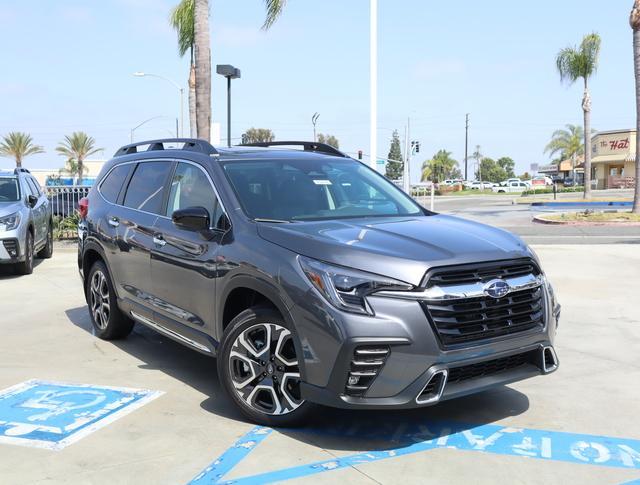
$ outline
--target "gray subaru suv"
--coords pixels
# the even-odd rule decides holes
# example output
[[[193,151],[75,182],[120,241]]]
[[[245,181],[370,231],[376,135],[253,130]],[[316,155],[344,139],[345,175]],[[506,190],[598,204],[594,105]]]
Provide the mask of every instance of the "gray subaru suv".
[[[32,274],[34,265],[34,256],[42,258],[50,258],[53,253],[53,231],[51,211],[49,201],[40,188],[38,183],[26,168],[17,168],[12,171],[0,171],[0,264],[13,266],[19,274]]]
[[[377,172],[325,144],[306,142],[279,142],[221,149],[197,139],[166,139],[123,146],[105,166],[87,197],[80,202],[81,221],[78,262],[95,334],[102,339],[125,338],[136,323],[147,326],[199,352],[216,358],[218,378],[239,409],[253,421],[279,427],[306,421],[316,404],[341,408],[396,409],[426,406],[557,370],[558,361],[553,344],[561,308],[534,252],[519,237],[497,228],[427,211]]]

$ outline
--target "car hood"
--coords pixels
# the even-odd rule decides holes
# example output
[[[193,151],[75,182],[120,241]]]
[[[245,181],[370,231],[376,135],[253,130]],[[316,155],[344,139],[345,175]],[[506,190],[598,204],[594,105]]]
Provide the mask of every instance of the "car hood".
[[[25,207],[22,201],[14,201],[12,202],[0,202],[0,217],[6,216],[22,210]]]
[[[258,234],[264,239],[302,255],[334,264],[362,270],[394,278],[415,285],[419,285],[427,270],[434,267],[468,263],[502,260],[526,257],[535,257],[520,238],[506,231],[478,223],[451,216],[433,215],[434,216],[370,219],[358,219],[298,222],[286,224],[258,223]]]

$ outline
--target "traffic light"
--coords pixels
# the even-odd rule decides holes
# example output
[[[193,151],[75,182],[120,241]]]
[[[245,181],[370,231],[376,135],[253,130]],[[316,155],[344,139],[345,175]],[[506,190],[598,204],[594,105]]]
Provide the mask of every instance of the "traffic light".
[[[362,150],[358,150],[358,160],[362,160],[363,152]]]
[[[411,144],[413,153],[419,153],[420,149],[420,142],[418,141],[412,141]]]

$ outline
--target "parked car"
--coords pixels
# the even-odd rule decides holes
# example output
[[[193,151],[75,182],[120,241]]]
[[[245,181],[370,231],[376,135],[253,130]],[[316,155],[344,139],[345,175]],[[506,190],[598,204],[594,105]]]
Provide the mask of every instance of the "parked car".
[[[0,172],[0,264],[12,264],[19,274],[32,274],[34,265],[34,257],[49,258],[53,255],[53,229],[51,213],[49,202],[39,186],[36,180],[26,168],[17,168],[12,172]]]
[[[547,186],[551,186],[553,185],[553,181],[550,177],[546,176],[537,176],[532,179],[531,184],[532,186],[541,185]]]
[[[197,139],[146,141],[122,147],[105,166],[86,199],[81,200],[78,263],[95,335],[106,340],[126,337],[137,322],[199,352],[216,357],[219,380],[237,407],[252,421],[283,427],[307,421],[316,404],[359,409],[395,409],[425,406],[556,370],[559,362],[553,347],[560,306],[534,252],[518,237],[500,229],[428,211],[371,168],[325,144],[310,142],[273,142],[221,149]],[[292,144],[305,150],[283,148]]]
[[[571,187],[575,186],[575,183],[573,178],[569,177],[567,178],[565,178],[562,182],[564,187]]]
[[[528,188],[527,184],[523,182],[511,182],[505,183],[492,188],[493,192],[500,193],[515,193],[522,192],[529,189]]]
[[[487,182],[473,181],[469,186],[470,189],[475,190],[479,190],[492,189],[493,185],[491,182]]]
[[[64,218],[68,217],[76,213],[79,208],[79,201],[87,194],[87,190],[82,188],[73,188],[59,187],[58,190],[53,191],[49,197],[52,215]]]

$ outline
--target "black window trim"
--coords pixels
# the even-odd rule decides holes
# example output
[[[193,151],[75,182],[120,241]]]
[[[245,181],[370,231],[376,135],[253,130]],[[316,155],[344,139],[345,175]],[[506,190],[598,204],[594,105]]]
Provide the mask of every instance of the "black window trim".
[[[102,199],[109,204],[147,214],[169,220],[172,218],[165,215],[168,199],[168,190],[172,181],[178,163],[185,163],[193,165],[199,168],[206,176],[212,188],[224,215],[225,215],[230,227],[224,230],[216,227],[211,227],[208,229],[225,232],[228,231],[232,225],[226,209],[222,201],[215,185],[210,175],[202,165],[189,160],[170,158],[172,159],[150,159],[129,161],[116,164],[106,173],[97,186],[96,190]],[[162,214],[156,214],[151,212],[129,207],[124,205],[124,198],[130,182],[139,164],[149,162],[164,162],[172,164],[163,190],[163,194],[161,210]],[[106,199],[100,190],[102,184],[115,168],[119,167],[124,165],[135,165],[126,178],[115,202],[112,202]]]

